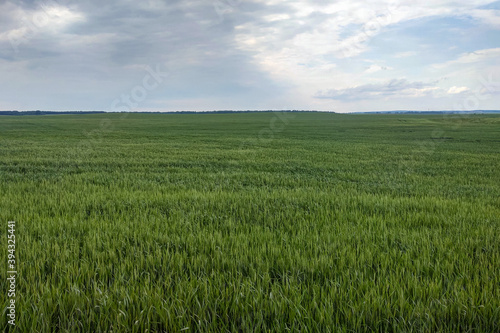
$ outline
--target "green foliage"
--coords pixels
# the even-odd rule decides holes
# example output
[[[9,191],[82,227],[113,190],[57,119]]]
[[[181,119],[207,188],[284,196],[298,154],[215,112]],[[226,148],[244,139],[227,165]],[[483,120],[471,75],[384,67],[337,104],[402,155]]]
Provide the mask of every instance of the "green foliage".
[[[254,331],[353,332],[499,332],[500,318],[500,115],[349,115],[314,113],[277,114],[273,113],[179,115],[115,114],[8,117],[0,118],[0,237],[5,241],[8,219],[17,221],[16,232],[18,263],[17,332],[246,332]],[[6,269],[0,269],[0,305],[7,307]],[[0,330],[15,331],[7,323],[5,309],[0,320]],[[1,247],[0,262],[6,267],[7,246]]]

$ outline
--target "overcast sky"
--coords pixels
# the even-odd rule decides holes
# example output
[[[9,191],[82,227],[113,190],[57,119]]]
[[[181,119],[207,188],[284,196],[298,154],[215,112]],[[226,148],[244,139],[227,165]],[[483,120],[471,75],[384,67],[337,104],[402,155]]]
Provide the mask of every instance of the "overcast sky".
[[[154,0],[0,1],[0,110],[143,110],[147,111],[281,109],[348,111],[407,110],[500,109],[500,1],[464,0],[343,1],[312,0],[294,1],[261,0]]]

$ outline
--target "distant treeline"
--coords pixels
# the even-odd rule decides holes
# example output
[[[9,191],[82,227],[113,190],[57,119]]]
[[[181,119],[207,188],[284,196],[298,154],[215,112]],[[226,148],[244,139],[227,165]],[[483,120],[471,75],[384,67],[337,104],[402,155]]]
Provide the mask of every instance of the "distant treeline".
[[[131,113],[158,114],[195,114],[218,113],[216,114],[225,113],[242,113],[265,112],[319,112],[321,111],[309,110],[266,110],[262,111],[252,110],[239,111],[229,110],[223,110],[219,111],[179,111],[157,112],[150,112],[140,111],[128,112]],[[73,114],[91,114],[108,113],[105,111],[42,111],[38,110],[36,111],[0,111],[0,115],[20,116],[29,115],[50,115]]]
[[[500,110],[482,110],[460,111],[414,111],[401,110],[397,111],[380,111],[358,112],[352,112],[355,114],[451,114],[478,113],[500,113]]]
[[[222,114],[233,113],[280,112],[324,112],[326,111],[306,110],[246,110],[242,111],[226,110],[221,110],[219,111],[180,111],[154,112],[147,112],[143,111],[131,112],[129,113],[154,114]],[[353,112],[350,114],[446,114],[479,113],[487,114],[485,113],[500,113],[500,110],[483,110],[461,111],[409,111],[402,110],[398,111],[381,111],[359,112]],[[42,111],[38,110],[36,111],[0,111],[0,116],[4,115],[11,116],[47,115],[79,114],[96,114],[109,113],[105,111]],[[336,113],[331,111],[330,111],[325,112]],[[124,113],[123,111],[118,113]]]
[[[64,114],[80,114],[107,113],[104,111],[42,111],[38,110],[36,111],[0,111],[0,115],[20,116],[33,115],[45,115]]]

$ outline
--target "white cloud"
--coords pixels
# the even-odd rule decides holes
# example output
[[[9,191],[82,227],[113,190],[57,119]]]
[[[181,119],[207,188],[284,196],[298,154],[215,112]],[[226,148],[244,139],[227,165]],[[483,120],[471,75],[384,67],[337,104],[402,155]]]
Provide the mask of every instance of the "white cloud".
[[[43,5],[35,10],[29,11],[25,11],[22,13],[21,22],[33,30],[45,29],[54,31],[58,31],[63,28],[73,23],[84,21],[85,18],[83,14],[63,6],[57,5],[45,6]]]
[[[466,87],[460,87],[454,86],[450,88],[449,87],[448,94],[460,94],[469,91],[470,89]]]
[[[438,90],[440,88],[434,87],[432,83],[416,82],[411,82],[406,79],[394,79],[385,82],[373,83],[351,87],[344,89],[331,89],[327,91],[319,91],[316,95],[317,98],[339,100],[357,100],[383,98],[391,96],[402,97],[421,97]]]
[[[263,18],[268,22],[272,22],[285,20],[290,19],[290,15],[286,14],[274,14],[266,16]]]
[[[364,71],[364,73],[369,74],[375,73],[376,72],[383,71],[392,70],[393,68],[389,66],[383,66],[372,64],[369,68]]]
[[[85,21],[85,16],[81,13],[75,10],[56,4],[46,5],[43,4],[35,9],[25,10],[20,7],[12,8],[12,14],[15,18],[17,24],[6,29],[6,31],[0,34],[0,41],[8,41],[16,51],[20,45],[25,45],[42,33],[46,33],[57,34],[63,32],[63,30],[72,24],[79,22]]]
[[[476,9],[469,11],[470,15],[479,21],[485,24],[490,26],[495,29],[500,29],[500,10],[494,10]]]
[[[483,62],[493,61],[496,63],[500,57],[500,48],[492,48],[488,49],[483,49],[468,53],[464,53],[460,55],[457,59],[453,60],[443,63],[433,65],[434,68],[443,68],[455,65],[471,64]]]

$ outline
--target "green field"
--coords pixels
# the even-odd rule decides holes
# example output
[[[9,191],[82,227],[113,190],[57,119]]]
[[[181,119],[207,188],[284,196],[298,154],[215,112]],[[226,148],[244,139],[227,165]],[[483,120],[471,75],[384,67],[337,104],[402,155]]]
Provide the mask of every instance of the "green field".
[[[500,332],[500,115],[349,115],[318,113],[246,113],[242,114],[115,114],[0,117],[0,235],[2,239],[0,279],[1,331],[15,332],[298,332]],[[7,323],[7,221],[16,220],[16,329]]]

